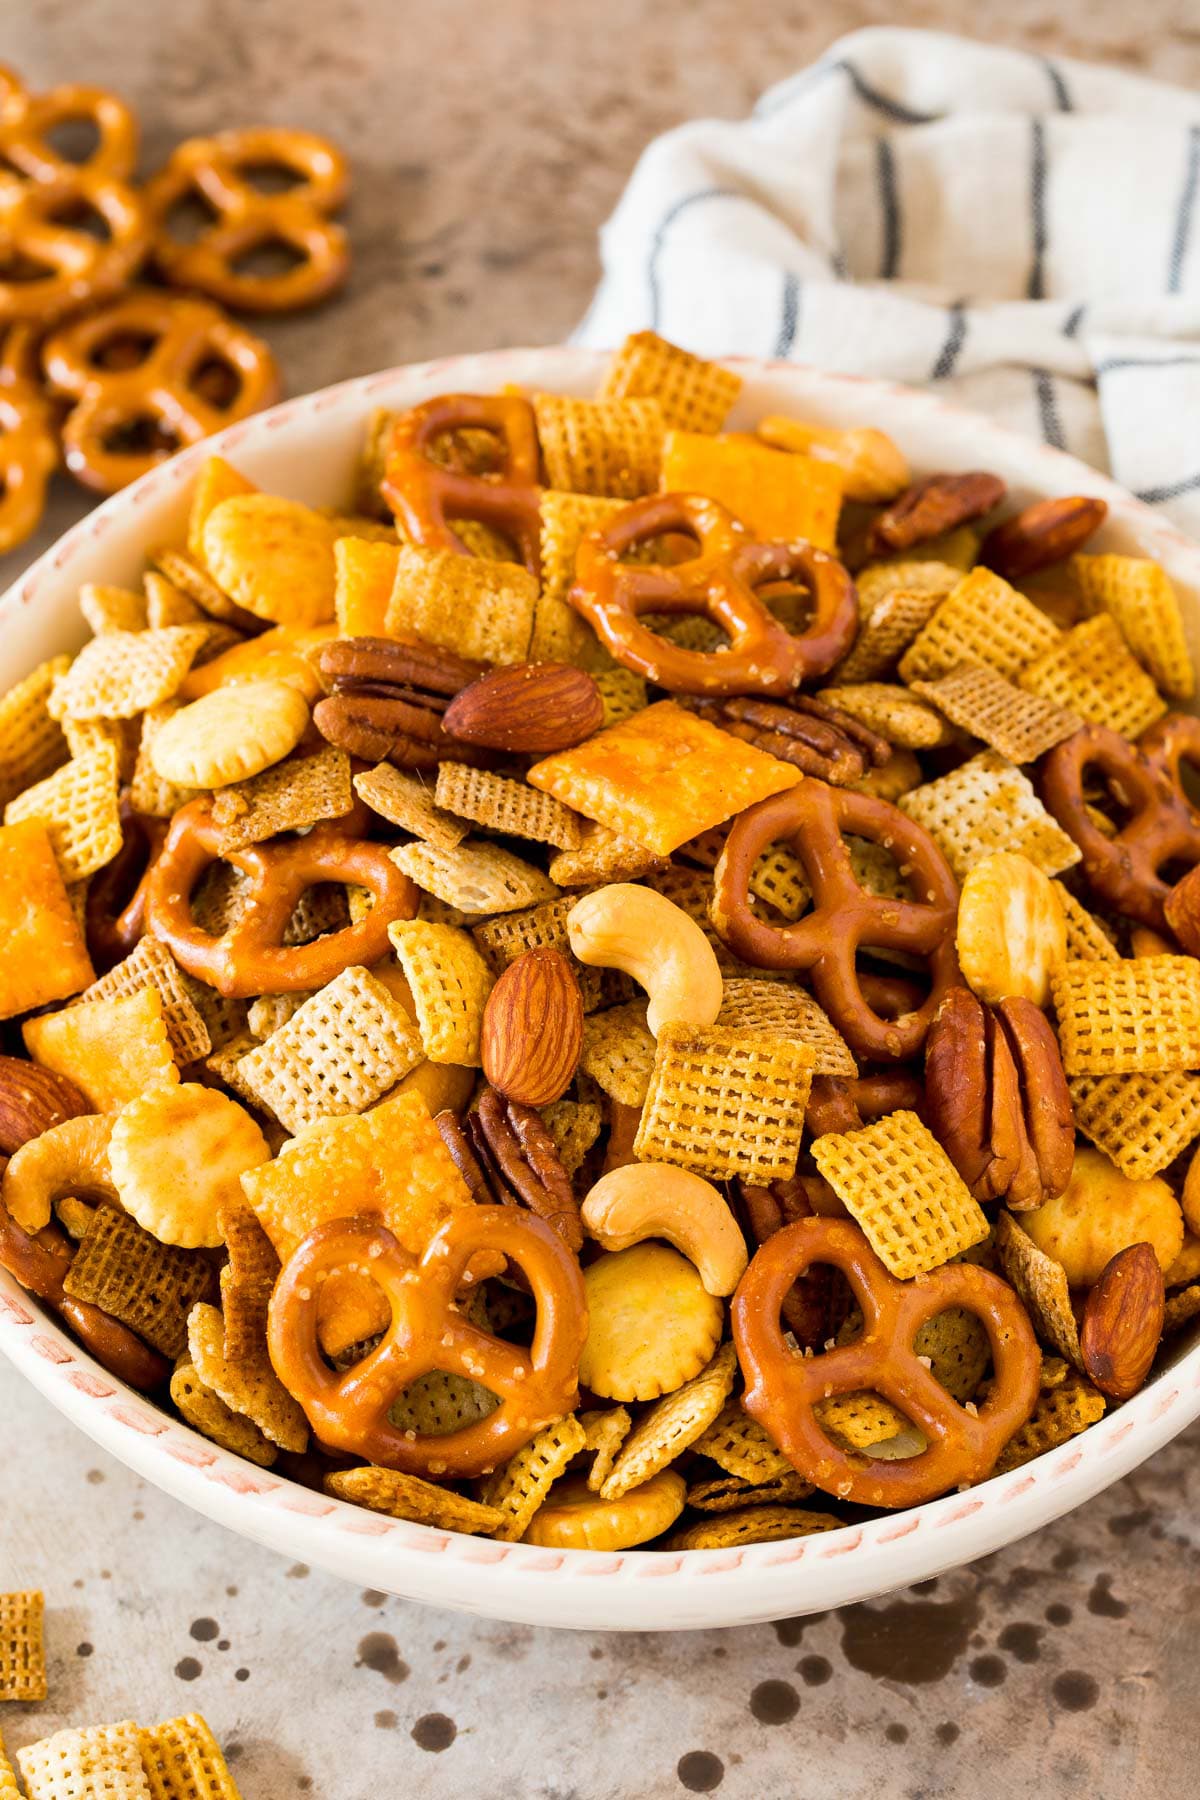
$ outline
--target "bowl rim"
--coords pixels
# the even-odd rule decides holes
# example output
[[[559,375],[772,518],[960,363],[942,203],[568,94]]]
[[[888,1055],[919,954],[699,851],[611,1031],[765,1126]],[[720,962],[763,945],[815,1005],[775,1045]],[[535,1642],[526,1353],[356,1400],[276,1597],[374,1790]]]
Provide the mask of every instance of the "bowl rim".
[[[374,1514],[247,1463],[147,1401],[105,1371],[6,1271],[0,1268],[0,1350],[66,1416],[123,1463],[202,1513],[252,1538],[378,1588],[500,1617],[590,1627],[654,1629],[646,1594],[669,1608],[676,1590],[688,1590],[679,1617],[661,1627],[768,1619],[877,1594],[980,1556],[1063,1514],[1136,1466],[1200,1415],[1200,1344],[1184,1351],[1129,1402],[1065,1445],[967,1490],[811,1537],[715,1550],[594,1552],[502,1543]],[[68,530],[0,597],[0,625],[61,575],[78,554],[154,495],[189,481],[208,457],[264,441],[301,415],[382,403],[389,389],[469,376],[476,386],[498,386],[524,366],[550,371],[567,390],[601,368],[606,354],[567,345],[466,353],[359,376],[281,403],[173,457],[100,505]],[[786,382],[815,394],[861,396],[863,421],[875,424],[872,406],[950,427],[1029,468],[1046,493],[1081,491],[1099,495],[1151,553],[1190,563],[1200,589],[1200,548],[1140,500],[1073,457],[923,390],[776,359],[732,357],[719,360],[739,373]],[[459,1586],[442,1592],[444,1576],[453,1568]],[[441,1579],[429,1580],[432,1558]]]

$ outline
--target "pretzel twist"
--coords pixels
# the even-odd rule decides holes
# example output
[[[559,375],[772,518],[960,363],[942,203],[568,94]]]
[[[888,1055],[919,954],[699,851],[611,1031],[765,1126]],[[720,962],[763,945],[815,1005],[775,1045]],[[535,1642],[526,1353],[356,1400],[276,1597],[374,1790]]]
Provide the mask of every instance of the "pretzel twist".
[[[735,1344],[747,1384],[742,1405],[765,1428],[799,1473],[822,1489],[857,1504],[895,1508],[919,1504],[959,1484],[977,1482],[990,1472],[1002,1447],[1032,1413],[1039,1389],[1041,1354],[1021,1301],[1006,1283],[977,1265],[953,1262],[907,1283],[894,1279],[870,1247],[861,1229],[846,1219],[804,1218],[771,1236],[754,1257],[735,1295],[732,1312]],[[794,1281],[819,1263],[842,1271],[864,1316],[861,1335],[854,1342],[812,1357],[798,1356],[780,1330],[780,1308]],[[957,1403],[917,1356],[912,1342],[921,1325],[952,1306],[974,1313],[987,1331],[995,1370],[990,1394],[973,1413]],[[877,1393],[903,1413],[924,1435],[928,1446],[915,1456],[891,1460],[843,1451],[824,1432],[812,1409],[822,1399],[864,1390]]]
[[[295,310],[324,298],[344,282],[350,265],[346,233],[327,216],[345,201],[349,180],[345,157],[331,142],[313,134],[276,126],[230,131],[181,143],[145,192],[154,233],[153,254],[159,269],[171,284],[196,290],[236,309],[271,313]],[[198,194],[217,217],[194,240],[184,243],[170,233],[169,214],[189,194]],[[236,267],[259,249],[282,242],[299,259],[293,268],[265,275]],[[295,185],[282,192],[266,193],[247,177],[246,170],[280,168],[296,178]]]
[[[121,848],[113,859],[90,880],[85,905],[85,936],[93,963],[104,972],[132,952],[145,931],[145,908],[150,876],[167,834],[168,821],[135,810],[127,787],[120,795]]]
[[[1082,852],[1081,870],[1091,889],[1113,909],[1160,933],[1168,929],[1163,907],[1172,887],[1158,872],[1169,863],[1200,864],[1200,815],[1190,802],[1182,784],[1181,763],[1200,765],[1200,719],[1171,713],[1144,733],[1137,747],[1109,728],[1091,723],[1049,752],[1042,766],[1041,789],[1046,806]],[[1088,815],[1084,792],[1089,777],[1099,775],[1126,815],[1112,838],[1099,829]]]
[[[808,678],[826,672],[851,646],[859,618],[854,585],[840,561],[806,543],[759,543],[725,507],[703,496],[677,493],[649,496],[630,505],[608,526],[586,535],[579,546],[571,604],[593,627],[611,654],[623,665],[673,692],[702,695],[753,693],[785,697]],[[700,615],[714,621],[730,639],[728,646],[709,653],[673,645],[640,622],[645,613]],[[792,635],[757,596],[760,586],[800,579],[812,595],[814,617],[802,633]],[[675,564],[623,564],[619,559],[640,544],[669,533],[686,533],[698,542],[698,554]]]
[[[44,347],[45,369],[54,389],[76,401],[63,427],[64,456],[73,475],[99,492],[112,493],[150,469],[181,445],[191,444],[272,403],[280,391],[276,366],[268,347],[207,302],[143,289],[126,294],[109,306],[60,328]],[[149,420],[160,427],[167,441],[150,447],[122,448],[113,441]],[[231,398],[213,398],[204,390],[216,364],[237,384]],[[127,357],[136,354],[139,359],[130,366]]]
[[[0,66],[0,154],[5,162],[33,180],[47,182],[76,172],[123,183],[133,174],[138,152],[138,129],[135,114],[117,96],[103,89],[85,84],[63,84],[40,96],[29,93],[12,70]],[[70,123],[87,123],[94,128],[97,140],[86,158],[76,161],[64,157],[54,146],[51,135],[57,128]]]
[[[164,941],[184,970],[228,997],[248,997],[321,987],[348,966],[371,964],[389,953],[388,923],[415,916],[418,896],[415,886],[391,860],[385,848],[360,838],[364,812],[359,806],[345,819],[318,825],[301,838],[281,839],[222,854],[208,797],[192,801],[175,815],[167,839],[151,870],[145,901],[145,929]],[[358,922],[301,946],[284,946],[283,933],[304,891],[321,882],[361,885],[371,892],[374,904]],[[227,861],[250,879],[248,902],[240,919],[218,938],[203,931],[192,916],[190,898],[203,873],[217,860]]]
[[[485,1474],[507,1460],[541,1428],[576,1407],[578,1366],[588,1324],[585,1291],[577,1260],[552,1227],[532,1215],[496,1205],[460,1209],[438,1229],[418,1262],[385,1227],[370,1219],[333,1220],[318,1227],[303,1240],[279,1278],[270,1307],[269,1348],[276,1373],[304,1410],[317,1437],[326,1445],[408,1473],[457,1478]],[[537,1321],[531,1348],[519,1349],[470,1324],[454,1304],[470,1258],[480,1249],[498,1250],[523,1272],[537,1304]],[[381,1342],[367,1356],[340,1375],[321,1356],[317,1333],[321,1285],[331,1274],[359,1271],[381,1288],[393,1315]],[[444,1435],[425,1435],[398,1428],[388,1420],[389,1410],[414,1381],[435,1370],[454,1373],[483,1385],[499,1397],[500,1405],[484,1418]]]
[[[36,373],[35,336],[29,324],[15,323],[8,327],[0,354],[0,553],[4,553],[26,539],[35,530],[44,510],[46,485],[60,458],[53,409],[45,397]]]
[[[455,520],[477,520],[513,541],[526,568],[535,576],[540,573],[540,518],[539,455],[534,411],[529,401],[517,395],[445,394],[415,407],[396,418],[388,447],[382,493],[410,540],[421,549],[470,552],[452,527]],[[488,432],[498,440],[498,465],[484,474],[468,473],[434,461],[431,452],[436,441],[449,433],[468,429]]]
[[[941,1000],[958,976],[954,937],[958,898],[957,883],[939,848],[925,829],[885,801],[804,777],[795,787],[749,808],[736,820],[714,872],[713,920],[722,937],[742,960],[763,968],[809,970],[818,999],[858,1058],[900,1062],[918,1054]],[[772,924],[753,911],[748,882],[759,855],[777,840],[785,840],[801,861],[813,893],[813,908],[796,923]],[[856,969],[858,951],[875,947],[927,957],[932,988],[924,1001],[897,1017],[883,1016],[872,1002],[881,995]],[[921,900],[873,896],[861,887],[853,872],[843,833],[851,833],[887,846]]]

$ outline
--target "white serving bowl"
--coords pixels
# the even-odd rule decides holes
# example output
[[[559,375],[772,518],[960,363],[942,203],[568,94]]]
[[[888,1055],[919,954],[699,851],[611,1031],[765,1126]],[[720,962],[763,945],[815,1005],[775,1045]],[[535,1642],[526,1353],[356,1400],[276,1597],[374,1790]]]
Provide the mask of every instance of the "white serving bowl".
[[[871,1597],[990,1553],[1088,1500],[1168,1442],[1200,1413],[1200,1349],[1186,1335],[1142,1393],[1075,1440],[1015,1471],[911,1510],[814,1537],[718,1551],[589,1553],[499,1543],[386,1518],[312,1492],[223,1451],[109,1376],[0,1268],[0,1349],[56,1407],[123,1463],[200,1513],[289,1557],[406,1598],[514,1621],[565,1627],[652,1630],[734,1625],[797,1615]],[[0,600],[0,690],[50,655],[79,647],[86,635],[76,602],[81,582],[137,585],[147,549],[182,533],[192,479],[212,450],[225,455],[264,488],[312,503],[346,503],[365,421],[375,407],[403,408],[444,391],[495,391],[505,383],[586,396],[595,391],[604,358],[569,347],[496,352],[398,368],[285,403],[176,458],[108,501],[75,527]],[[1161,560],[1180,589],[1193,655],[1200,651],[1200,549],[1108,480],[1076,461],[915,390],[773,362],[735,361],[745,385],[734,421],[749,424],[767,412],[784,412],[835,425],[877,425],[896,439],[918,470],[988,468],[1007,480],[1014,501],[1080,492],[1103,496],[1111,510],[1100,543]]]

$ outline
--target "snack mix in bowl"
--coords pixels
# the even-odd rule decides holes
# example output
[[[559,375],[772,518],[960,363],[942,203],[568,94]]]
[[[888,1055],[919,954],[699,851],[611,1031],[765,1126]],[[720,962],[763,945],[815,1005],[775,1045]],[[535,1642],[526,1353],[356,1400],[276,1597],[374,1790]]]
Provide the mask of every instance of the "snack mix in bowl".
[[[617,352],[598,396],[446,394],[370,424],[355,500],[326,512],[262,491],[216,456],[196,481],[185,542],[153,549],[141,591],[84,586],[90,642],[35,669],[0,701],[0,1012],[9,1022],[0,1071],[0,1260],[111,1371],[226,1448],[362,1507],[444,1528],[562,1549],[709,1548],[796,1537],[983,1481],[1071,1438],[1142,1387],[1163,1342],[1200,1306],[1200,819],[1183,780],[1200,755],[1191,666],[1170,581],[1153,561],[1088,550],[1105,503],[1079,495],[1006,510],[1004,483],[985,471],[913,474],[885,434],[769,416],[752,432],[723,432],[739,378],[643,332]]]

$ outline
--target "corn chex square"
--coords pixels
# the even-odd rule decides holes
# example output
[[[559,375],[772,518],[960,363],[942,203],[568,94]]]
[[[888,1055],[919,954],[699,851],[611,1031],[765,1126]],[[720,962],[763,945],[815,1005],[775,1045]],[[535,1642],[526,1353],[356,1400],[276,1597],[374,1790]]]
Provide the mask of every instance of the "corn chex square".
[[[292,1135],[320,1119],[361,1112],[397,1083],[425,1057],[420,1036],[412,1020],[383,984],[363,968],[349,967],[305,1002],[270,1038],[241,1058],[236,1076]]]
[[[813,1074],[856,1078],[858,1065],[846,1042],[815,999],[805,989],[783,983],[746,978],[727,978],[724,983],[722,1004],[715,1023],[719,1026],[785,1037],[811,1046],[814,1052]]]
[[[44,1615],[44,1598],[41,1591],[0,1592],[0,1702],[41,1701],[47,1696],[47,1677],[43,1637]]]
[[[369,1465],[333,1472],[325,1477],[325,1490],[338,1498],[392,1517],[430,1525],[440,1529],[487,1535],[505,1523],[505,1516],[499,1509],[468,1498],[446,1488],[399,1471]]]
[[[548,757],[528,770],[528,782],[614,832],[632,839],[659,855],[668,855],[681,844],[766,797],[795,785],[800,778],[797,770],[737,739],[668,700],[605,730],[576,748]]]
[[[118,1320],[172,1360],[187,1348],[187,1318],[192,1304],[206,1296],[212,1284],[212,1269],[206,1257],[194,1251],[161,1242],[118,1207],[98,1205],[63,1282],[64,1291],[73,1299],[89,1303]]]
[[[51,715],[47,704],[54,687],[70,666],[70,657],[63,655],[42,663],[0,698],[0,802],[5,802],[53,772],[68,757],[68,748],[61,726]]]
[[[1048,875],[1056,875],[1080,860],[1081,851],[1041,804],[1029,779],[1017,768],[989,748],[946,775],[902,794],[896,803],[902,811],[932,834],[959,881],[980,858],[1000,849],[1024,854]]]
[[[656,398],[668,426],[696,432],[718,432],[739,395],[742,384],[739,376],[715,363],[702,359],[660,337],[657,333],[647,330],[630,334],[614,354],[598,393],[598,399]]]
[[[385,622],[388,634],[416,638],[466,657],[502,664],[519,663],[527,658],[539,588],[536,579],[521,565],[447,551],[429,552],[402,546],[398,556],[396,578]]]
[[[1015,765],[1031,762],[1081,728],[1080,717],[1053,701],[1021,689],[986,665],[963,662],[934,680],[913,682],[911,691],[932,702],[952,723],[980,739]]]
[[[568,596],[574,581],[577,550],[586,533],[606,527],[623,509],[625,503],[619,499],[547,488],[542,493],[540,538],[541,560],[541,591],[536,605],[529,654],[530,661],[551,660],[591,667],[610,661],[588,624],[569,603]]]
[[[130,718],[174,696],[208,636],[207,626],[188,625],[133,632],[111,631],[89,641],[65,673],[56,682],[49,698],[49,710],[55,718]]]
[[[661,1027],[651,1078],[634,1147],[638,1159],[674,1162],[719,1180],[739,1176],[757,1184],[787,1178],[795,1172],[815,1058],[813,1046],[731,1027],[699,1027],[674,1023]]]
[[[1062,641],[1063,633],[1043,612],[994,572],[980,567],[971,570],[942,602],[901,659],[899,672],[905,681],[936,678],[964,661],[986,664],[1003,676],[1014,676],[1037,657]]]
[[[358,773],[352,777],[355,791],[370,809],[389,822],[432,844],[444,848],[455,848],[468,835],[469,825],[436,805],[432,791],[419,776],[404,773],[386,762]]]
[[[1112,615],[1132,652],[1164,693],[1174,700],[1188,700],[1195,694],[1195,673],[1176,592],[1165,570],[1153,560],[1114,554],[1076,554],[1071,561],[1072,572],[1090,610],[1102,609]]]
[[[1032,1415],[1002,1449],[994,1467],[994,1474],[1006,1473],[1065,1443],[1104,1416],[1107,1404],[1103,1395],[1086,1377],[1075,1370],[1069,1370],[1064,1379],[1049,1387],[1044,1384]]]
[[[80,611],[93,634],[97,636],[116,631],[131,633],[145,630],[149,623],[147,598],[143,593],[109,584],[83,583],[79,592]]]
[[[343,817],[353,809],[354,795],[351,786],[350,759],[344,751],[328,745],[313,754],[287,759],[246,780],[221,788],[212,799],[212,820],[218,831],[217,849],[220,855],[264,841],[283,832],[304,829],[323,821]]]
[[[1132,1074],[1105,1076],[1076,1076],[1068,1080],[1077,1126],[1131,1180],[1154,1177],[1200,1135],[1200,1075],[1179,1072],[1158,1075]]]
[[[576,963],[570,948],[567,920],[578,898],[574,891],[521,912],[503,914],[472,927],[472,935],[492,969],[498,974],[525,951],[540,948],[557,949],[571,962],[579,985],[585,1012],[590,1012],[600,1004],[605,982],[605,971]]]
[[[1112,962],[1107,960],[1067,962],[1052,975],[1052,989],[1064,1070],[1068,1076],[1170,1073],[1200,1070],[1200,960],[1189,956],[1165,955]]]
[[[603,708],[603,727],[611,726],[644,709],[647,703],[647,685],[643,677],[619,666],[594,672],[593,677],[600,695]]]
[[[1168,705],[1151,678],[1132,655],[1113,616],[1103,612],[1075,626],[1022,671],[1018,678],[1022,688],[1071,710],[1087,721],[1103,724],[1134,739],[1166,712]]]
[[[456,847],[441,847],[426,843],[410,843],[391,852],[392,861],[420,887],[465,914],[487,914],[518,910],[558,896],[559,887],[538,869],[500,847],[487,842],[470,840]]]
[[[17,1759],[24,1781],[28,1800],[155,1800],[144,1769],[139,1742],[139,1727],[132,1721],[62,1731],[17,1751]]]
[[[580,1067],[610,1099],[622,1105],[641,1108],[649,1089],[657,1051],[656,1041],[646,1025],[646,1004],[645,1000],[629,1002],[585,1017]]]
[[[876,1253],[895,1277],[906,1280],[939,1266],[988,1237],[989,1222],[941,1146],[914,1112],[899,1110],[853,1133],[828,1133],[812,1141],[811,1152],[817,1167],[861,1226]]]
[[[493,975],[467,931],[416,919],[389,924],[389,936],[412,994],[425,1057],[432,1062],[478,1067],[483,1012],[494,982]]]
[[[211,1729],[201,1715],[193,1713],[167,1721],[152,1728],[139,1731],[139,1746],[154,1800],[240,1800],[239,1792]]]
[[[588,400],[541,393],[532,399],[549,488],[630,500],[651,493],[658,487],[665,430],[663,412],[656,399]]]
[[[485,1505],[499,1509],[504,1521],[492,1530],[491,1535],[502,1541],[515,1542],[520,1540],[534,1515],[546,1498],[553,1484],[585,1446],[585,1433],[576,1415],[572,1414],[546,1425],[499,1470],[484,1481],[482,1496]]]
[[[1067,926],[1067,960],[1121,960],[1120,953],[1101,921],[1084,907],[1065,885],[1060,884],[1059,895]]]
[[[838,683],[859,683],[874,680],[892,671],[901,656],[962,578],[962,570],[950,564],[934,561],[869,564],[855,578],[860,616],[858,635],[849,653],[837,667]]]
[[[172,1054],[181,1068],[208,1055],[213,1046],[209,1028],[195,1001],[201,984],[194,982],[179,968],[167,947],[157,938],[147,935],[140,939],[133,952],[80,994],[74,1004],[85,1004],[96,1000],[124,998],[148,986],[158,990]]]
[[[577,850],[583,839],[584,821],[571,809],[549,795],[540,792],[524,782],[461,763],[446,762],[439,765],[435,795],[436,804],[445,811],[481,825],[498,834],[548,844],[564,850]]]
[[[201,790],[180,786],[159,775],[153,764],[152,753],[154,740],[160,730],[179,709],[181,703],[173,699],[148,710],[142,716],[140,737],[130,784],[130,802],[135,811],[157,818],[168,818],[197,796]]]
[[[73,760],[11,801],[4,810],[5,825],[37,818],[46,827],[65,882],[79,882],[110,862],[122,845],[122,830],[119,817],[117,756],[111,747],[105,746]]]

